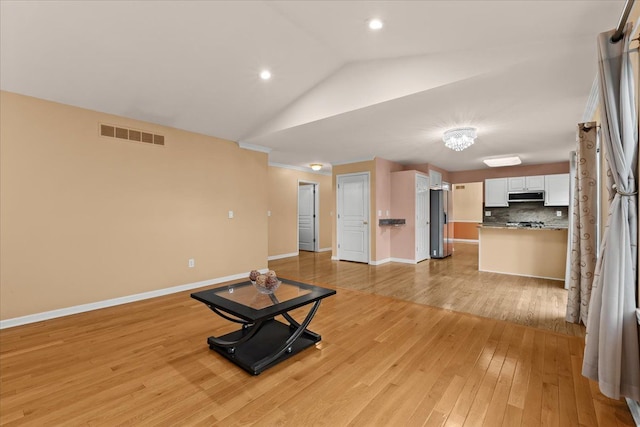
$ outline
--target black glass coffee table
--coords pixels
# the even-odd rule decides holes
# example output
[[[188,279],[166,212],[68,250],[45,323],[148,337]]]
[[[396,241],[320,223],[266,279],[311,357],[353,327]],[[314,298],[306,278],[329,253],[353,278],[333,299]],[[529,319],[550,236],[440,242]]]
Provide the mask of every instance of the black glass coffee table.
[[[209,337],[207,341],[210,348],[253,375],[258,375],[263,371],[313,345],[322,340],[320,335],[306,329],[317,311],[322,299],[337,294],[335,290],[329,289],[285,279],[279,279],[283,282],[274,293],[269,295],[259,293],[250,281],[220,287],[191,294],[191,297],[207,305],[213,312],[227,320],[241,325],[241,329],[219,337]],[[299,323],[289,315],[289,311],[314,303],[303,321]],[[278,314],[282,316],[287,324],[275,319]]]

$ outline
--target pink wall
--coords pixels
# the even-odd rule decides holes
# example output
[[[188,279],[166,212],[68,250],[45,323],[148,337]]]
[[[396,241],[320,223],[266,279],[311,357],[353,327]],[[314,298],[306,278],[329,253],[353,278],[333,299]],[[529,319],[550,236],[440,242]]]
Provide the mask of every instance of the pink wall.
[[[424,164],[420,164],[408,165],[404,166],[402,170],[408,171],[413,170],[425,173],[425,174],[429,175],[429,169],[434,170],[441,173],[443,181],[451,183],[450,176],[451,172],[445,170],[433,164],[426,163]]]
[[[389,227],[388,234],[392,235],[391,244],[391,257],[410,260],[415,260],[415,191],[416,173],[413,169],[408,171],[396,172],[392,174],[391,179],[392,187],[391,202],[393,207],[392,214],[393,218],[402,218],[406,219],[406,225],[395,227]]]
[[[375,211],[375,222],[376,244],[374,260],[378,261],[386,259],[391,256],[391,236],[389,228],[385,226],[381,227],[378,224],[378,219],[383,218],[391,218],[393,214],[391,210],[392,203],[391,200],[392,193],[391,186],[391,173],[402,170],[403,166],[397,163],[380,158],[376,158],[375,161],[376,172],[375,177],[376,192]],[[386,210],[390,210],[390,216],[386,215]],[[382,211],[382,216],[378,216],[378,211]]]
[[[448,172],[449,182],[453,184],[457,183],[484,182],[485,179],[524,176],[545,175],[569,173],[569,161],[564,162],[533,165],[523,165],[493,168],[489,168],[477,170],[453,172]]]

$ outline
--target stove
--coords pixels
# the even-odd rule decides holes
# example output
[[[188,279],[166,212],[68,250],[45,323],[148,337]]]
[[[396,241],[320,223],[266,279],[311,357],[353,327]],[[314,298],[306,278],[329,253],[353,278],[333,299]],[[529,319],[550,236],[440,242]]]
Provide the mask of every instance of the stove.
[[[524,221],[520,222],[510,222],[506,223],[506,226],[510,227],[531,228],[543,228],[544,226],[544,222],[536,221]]]

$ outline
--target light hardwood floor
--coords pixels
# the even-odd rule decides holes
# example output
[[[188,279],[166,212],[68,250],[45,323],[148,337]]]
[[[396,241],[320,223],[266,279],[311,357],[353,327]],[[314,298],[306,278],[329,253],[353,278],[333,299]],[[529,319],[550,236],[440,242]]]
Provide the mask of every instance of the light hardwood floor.
[[[300,251],[300,256],[271,261],[268,266],[286,277],[297,277],[304,281],[316,281],[342,287],[401,299],[431,306],[493,318],[576,336],[585,336],[585,326],[565,322],[567,292],[563,287],[565,283],[560,281],[482,272],[478,272],[478,245],[468,243],[456,243],[453,256],[438,260],[426,260],[416,265],[396,263],[389,263],[376,266],[358,263],[331,261],[330,252],[316,253]]]
[[[0,425],[159,425],[202,426],[269,425],[464,426],[633,426],[626,404],[601,396],[595,384],[580,375],[584,338],[453,311],[339,286],[337,294],[324,300],[310,328],[324,337],[316,347],[308,349],[254,378],[208,349],[205,338],[235,329],[185,292],[0,331]],[[390,289],[393,275],[383,274],[388,280],[377,282],[379,271],[367,270],[369,285],[378,289]],[[340,276],[360,265],[328,261]],[[434,270],[445,268],[445,263],[432,266]],[[294,314],[299,319],[304,313],[303,308]],[[297,260],[302,264],[309,262],[303,256]],[[327,266],[321,255],[316,262]]]

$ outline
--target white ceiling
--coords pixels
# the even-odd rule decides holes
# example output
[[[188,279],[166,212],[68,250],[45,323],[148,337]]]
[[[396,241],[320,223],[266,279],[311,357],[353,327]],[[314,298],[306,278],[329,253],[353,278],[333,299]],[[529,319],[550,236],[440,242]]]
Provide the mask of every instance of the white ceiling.
[[[581,121],[596,71],[596,35],[616,26],[625,1],[147,1],[0,1],[0,88],[6,90],[254,145],[270,148],[270,162],[306,167],[311,163],[342,163],[376,156],[403,163],[431,163],[451,171],[483,169],[482,158],[518,154],[526,165],[566,160],[574,145],[576,124]],[[459,154],[444,147],[441,138],[443,130],[464,124],[478,128],[477,143]],[[370,32],[365,22],[372,17],[380,17],[386,25],[380,32]],[[257,78],[261,68],[270,68],[274,78],[266,82]]]

